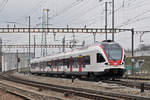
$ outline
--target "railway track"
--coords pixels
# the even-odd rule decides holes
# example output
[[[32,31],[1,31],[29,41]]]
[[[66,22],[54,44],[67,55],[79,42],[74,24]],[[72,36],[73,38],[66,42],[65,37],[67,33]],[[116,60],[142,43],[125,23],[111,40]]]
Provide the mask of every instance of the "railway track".
[[[6,92],[4,93],[8,93],[17,97],[19,97],[24,100],[32,100],[32,99],[26,96],[19,93],[17,93],[11,90],[7,89],[6,90],[3,83],[3,87],[0,88],[0,90]]]
[[[29,91],[25,90],[12,86],[4,84],[0,84],[0,88],[1,86],[4,90],[5,89],[6,92],[21,98],[24,100],[44,100],[42,99],[47,100],[62,100],[57,98],[53,98],[51,97],[42,95]]]
[[[121,79],[135,80],[141,80],[146,81],[150,81],[150,78],[143,78],[131,77],[125,77]]]
[[[87,98],[97,100],[121,100],[119,99],[126,100],[149,100],[150,98],[148,97],[144,97],[140,96],[130,95],[118,93],[109,92],[103,91],[99,91],[86,89],[73,87],[65,86],[56,85],[52,84],[48,84],[39,82],[32,81],[19,78],[12,76],[9,75],[5,76],[1,76],[1,78],[6,79],[10,81],[11,81],[23,84],[29,85],[34,87],[38,87],[40,90],[47,89],[58,92],[64,93],[65,96],[70,96],[74,95]]]
[[[43,95],[37,92],[33,92],[32,90],[25,89],[21,87],[21,88],[17,86],[12,85],[8,85],[8,83],[0,83],[0,89],[10,94],[14,95],[23,99],[24,100],[62,100],[62,99],[49,96]],[[8,73],[1,73],[0,75],[0,79],[6,80],[6,81],[15,82],[18,83],[18,82],[14,80],[14,81],[13,80],[12,78],[12,80],[6,76],[4,76]]]
[[[143,82],[139,82],[132,80],[133,81],[129,80],[124,81],[122,80],[116,80],[114,81],[106,80],[102,82],[106,83],[117,84],[124,86],[130,87],[134,88],[135,87],[139,89],[141,89],[141,85],[143,85],[143,88],[146,90],[150,90],[150,84]]]

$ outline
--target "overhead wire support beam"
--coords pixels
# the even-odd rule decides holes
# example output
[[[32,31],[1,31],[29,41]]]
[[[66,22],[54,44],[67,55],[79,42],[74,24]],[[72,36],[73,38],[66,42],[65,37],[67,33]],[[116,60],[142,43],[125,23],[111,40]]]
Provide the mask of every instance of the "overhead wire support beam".
[[[106,28],[108,29],[102,28],[30,28],[30,33],[41,33],[45,32],[52,33],[106,33],[107,30],[107,33],[117,33],[125,31],[131,31],[131,29],[116,29]],[[0,28],[0,33],[29,33],[29,28]]]
[[[150,31],[136,31],[133,33],[138,34],[150,33]]]
[[[2,45],[2,48],[29,48],[29,45]],[[47,48],[62,48],[64,46],[62,45],[46,45]],[[64,45],[65,48],[80,47],[84,46],[82,45]],[[38,48],[45,47],[45,45],[30,45],[30,48]]]

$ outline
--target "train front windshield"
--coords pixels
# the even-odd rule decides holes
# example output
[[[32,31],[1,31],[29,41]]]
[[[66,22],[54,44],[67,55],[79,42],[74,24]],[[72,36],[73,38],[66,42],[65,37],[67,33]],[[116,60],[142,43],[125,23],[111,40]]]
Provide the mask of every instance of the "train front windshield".
[[[109,60],[121,60],[122,56],[122,49],[119,44],[104,44],[106,43],[102,44],[104,48],[106,54]]]

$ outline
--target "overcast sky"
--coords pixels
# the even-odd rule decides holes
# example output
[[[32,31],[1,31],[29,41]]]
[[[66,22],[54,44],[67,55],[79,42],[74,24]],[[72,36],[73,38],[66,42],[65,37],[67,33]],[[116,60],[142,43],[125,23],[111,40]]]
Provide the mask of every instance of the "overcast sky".
[[[28,23],[27,18],[25,17],[31,16],[31,27],[41,27],[41,25],[42,19],[41,21],[42,13],[43,9],[49,9],[49,22],[50,26],[48,27],[65,27],[69,24],[69,27],[84,27],[85,25],[90,28],[104,28],[105,16],[104,9],[105,5],[104,4],[106,1],[111,2],[111,0],[0,0],[0,27],[6,27],[9,23],[9,27],[13,27],[14,23],[11,22],[15,22],[16,26],[19,27],[27,27]],[[115,27],[118,28],[133,28],[138,31],[149,30],[150,30],[150,0],[115,0]],[[3,40],[5,44],[27,44],[28,42],[28,36],[26,35],[12,35],[6,34],[8,35],[0,35]],[[129,49],[131,48],[131,36],[129,32],[122,32],[122,33],[115,35],[115,41],[120,43],[124,48]],[[92,34],[87,34],[89,35],[76,35],[76,38],[81,44],[84,39],[86,42],[86,44],[92,44],[93,42],[93,38]],[[108,27],[111,27],[111,8],[112,6],[110,2],[108,5]],[[150,36],[149,33],[143,35],[142,39],[143,39],[145,44],[150,44],[150,39],[149,41]],[[54,43],[53,34],[49,34],[47,37],[48,39],[48,43],[50,44]],[[135,38],[136,44],[135,42],[136,49],[140,43],[139,40],[140,35],[136,35]],[[97,35],[96,40],[96,41],[100,41],[104,40],[104,35]],[[35,41],[40,44],[41,42],[40,37],[41,39],[41,35],[36,35],[37,40]],[[62,40],[63,35],[57,35],[56,38],[60,40]],[[65,35],[67,40],[68,39],[72,39],[71,35]],[[55,45],[56,44],[60,43],[55,41]],[[111,39],[111,35],[110,34],[109,39]]]

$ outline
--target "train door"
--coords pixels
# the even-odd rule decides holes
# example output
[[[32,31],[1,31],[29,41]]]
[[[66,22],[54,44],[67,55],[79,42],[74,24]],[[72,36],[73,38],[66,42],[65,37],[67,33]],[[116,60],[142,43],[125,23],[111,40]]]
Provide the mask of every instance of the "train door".
[[[59,72],[60,62],[60,60],[58,59],[56,64],[57,70],[57,72]]]
[[[79,67],[78,71],[81,72],[82,72],[82,68],[83,58],[84,57],[80,56],[78,58],[78,63]]]
[[[43,62],[43,71],[46,72],[47,64],[46,62]]]
[[[48,72],[51,71],[51,61],[48,61],[47,64],[48,68]]]
[[[51,61],[51,72],[53,72],[53,61]]]
[[[70,72],[74,71],[73,70],[73,59],[74,58],[70,57]]]
[[[79,68],[78,70],[79,66],[79,62],[78,57],[74,57],[72,60],[72,67],[74,72],[78,72]]]
[[[43,68],[43,62],[40,62],[40,71],[41,71],[45,70]]]
[[[63,59],[63,70],[64,72],[68,71],[69,67],[69,60],[70,62],[69,58],[65,58],[67,59]]]
[[[63,59],[61,59],[59,63],[59,71],[63,71]]]

